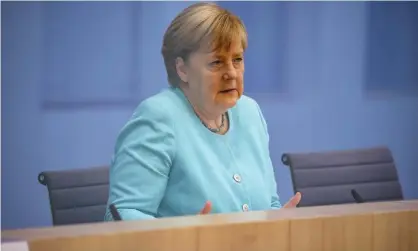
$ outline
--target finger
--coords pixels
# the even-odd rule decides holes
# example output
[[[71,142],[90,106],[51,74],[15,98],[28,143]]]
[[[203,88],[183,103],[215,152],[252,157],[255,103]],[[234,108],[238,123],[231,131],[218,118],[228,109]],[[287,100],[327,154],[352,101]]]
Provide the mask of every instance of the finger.
[[[282,207],[287,208],[292,208],[296,207],[299,203],[301,199],[301,194],[302,193],[298,192]]]
[[[207,201],[204,206],[200,213],[201,214],[209,214],[212,208],[211,202],[209,201]]]
[[[300,195],[301,194],[297,193],[282,207],[285,208],[292,208],[296,207],[300,200]]]

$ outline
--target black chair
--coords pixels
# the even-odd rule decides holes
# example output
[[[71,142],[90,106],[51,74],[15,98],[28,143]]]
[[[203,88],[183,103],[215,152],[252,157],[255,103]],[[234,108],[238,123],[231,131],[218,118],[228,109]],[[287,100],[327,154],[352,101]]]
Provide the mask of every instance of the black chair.
[[[299,205],[300,207],[337,204],[397,200],[403,200],[403,195],[396,168],[391,152],[387,147],[377,147],[353,150],[347,150],[324,152],[302,153],[286,153],[282,155],[282,160],[283,164],[290,167],[294,192],[298,191],[302,193],[302,199]]]
[[[109,167],[92,167],[94,168],[77,169],[57,171],[49,171],[41,172],[38,176],[39,183],[46,186],[48,190],[53,223],[54,226],[61,225],[88,223],[104,221],[104,218],[108,196],[109,178]]]

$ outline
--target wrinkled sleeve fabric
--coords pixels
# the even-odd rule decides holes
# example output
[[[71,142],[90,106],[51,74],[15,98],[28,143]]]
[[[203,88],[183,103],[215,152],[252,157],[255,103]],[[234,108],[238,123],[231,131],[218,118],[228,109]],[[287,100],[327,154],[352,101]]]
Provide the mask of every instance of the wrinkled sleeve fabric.
[[[110,169],[109,200],[109,204],[113,203],[121,216],[122,220],[129,220],[150,219],[155,218],[161,201],[164,196],[169,174],[175,155],[175,138],[172,120],[169,113],[161,105],[154,102],[144,101],[136,110],[133,116],[122,129],[116,141],[115,151]],[[106,212],[105,220],[112,220],[110,213]]]
[[[262,122],[264,129],[266,137],[266,145],[267,143],[266,150],[266,156],[267,162],[269,167],[267,168],[268,176],[268,181],[270,186],[271,198],[271,208],[274,209],[278,209],[282,207],[277,191],[277,185],[275,177],[274,168],[270,157],[269,148],[269,135],[266,121],[258,104],[256,104],[258,109],[258,112]]]

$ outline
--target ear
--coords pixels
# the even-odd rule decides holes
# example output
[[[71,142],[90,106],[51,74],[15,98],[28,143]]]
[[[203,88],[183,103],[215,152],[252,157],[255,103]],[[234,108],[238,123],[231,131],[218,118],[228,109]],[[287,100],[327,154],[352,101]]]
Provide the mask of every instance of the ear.
[[[188,81],[187,66],[184,60],[180,57],[179,56],[176,60],[176,68],[177,74],[178,74],[180,79],[185,83],[189,82]]]

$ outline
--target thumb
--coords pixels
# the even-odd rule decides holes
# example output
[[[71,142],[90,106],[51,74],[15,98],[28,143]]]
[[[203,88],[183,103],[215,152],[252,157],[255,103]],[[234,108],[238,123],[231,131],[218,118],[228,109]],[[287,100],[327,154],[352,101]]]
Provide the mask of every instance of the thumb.
[[[298,192],[282,207],[285,208],[292,208],[296,207],[299,203],[301,199],[301,194],[302,193]]]
[[[204,206],[202,210],[201,210],[199,214],[209,214],[212,208],[211,202],[209,201],[207,201]]]

